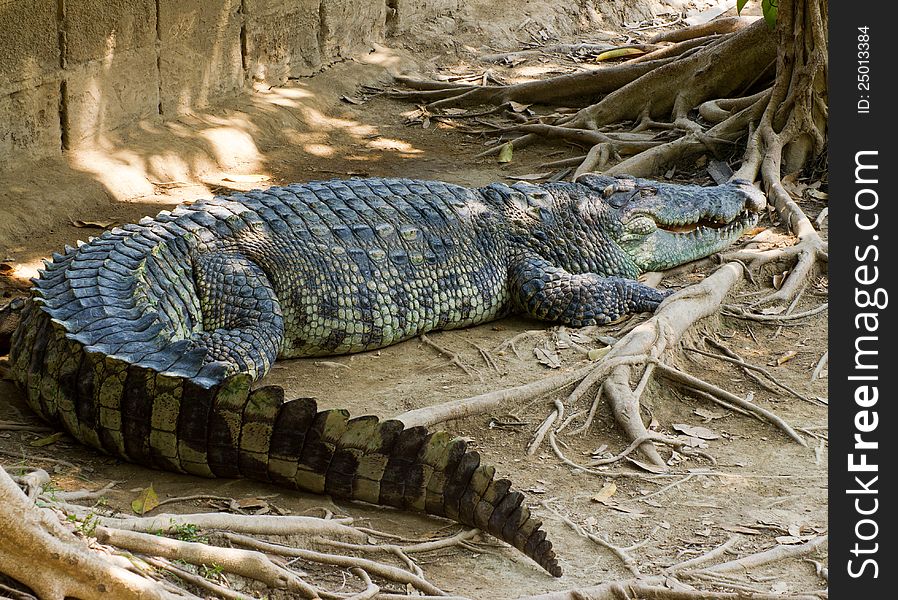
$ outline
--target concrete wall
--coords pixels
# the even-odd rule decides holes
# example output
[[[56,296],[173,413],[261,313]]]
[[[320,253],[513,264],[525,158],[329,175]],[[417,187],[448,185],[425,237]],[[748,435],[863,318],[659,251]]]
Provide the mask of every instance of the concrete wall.
[[[383,40],[388,31],[402,31],[421,19],[458,8],[459,0],[0,0],[0,169],[27,160],[59,155],[69,148],[102,142],[103,133],[139,120],[171,118],[247,91],[254,80],[276,85],[292,77],[307,76],[336,61],[370,48],[371,42]]]

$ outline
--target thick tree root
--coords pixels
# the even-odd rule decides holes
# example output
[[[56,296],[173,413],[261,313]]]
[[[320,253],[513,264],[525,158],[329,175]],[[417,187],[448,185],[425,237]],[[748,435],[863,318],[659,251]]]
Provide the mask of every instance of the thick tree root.
[[[409,586],[430,597],[450,598],[429,580],[409,555],[453,548],[469,548],[480,532],[468,529],[445,538],[411,543],[372,543],[374,539],[395,537],[365,528],[356,528],[349,519],[215,513],[108,517],[97,514],[98,510],[57,500],[59,493],[43,494],[42,489],[49,481],[49,475],[39,470],[18,478],[26,493],[0,467],[0,571],[32,589],[39,598],[52,600],[73,597],[83,600],[108,599],[194,599],[198,597],[162,577],[163,572],[180,580],[186,588],[197,588],[223,598],[246,600],[255,597],[226,586],[227,579],[215,579],[217,572],[239,577],[265,590],[282,590],[299,598],[328,599],[388,597],[371,578]],[[354,593],[334,593],[269,555],[281,556],[347,569],[358,579],[364,589]],[[289,536],[292,544],[301,544],[301,549],[258,539],[259,535]],[[393,556],[401,565],[395,566],[380,560],[355,556],[360,553]],[[222,538],[240,548],[219,546],[198,535],[200,531],[211,538]],[[163,532],[177,536],[190,535],[189,541],[162,536]],[[60,524],[61,517],[77,534]],[[48,508],[35,507],[35,499]]]
[[[62,600],[68,597],[90,600],[102,598],[173,600],[178,597],[147,579],[103,558],[90,550],[84,542],[62,526],[52,511],[36,508],[4,470],[0,468],[0,531],[0,571],[28,586],[43,600]]]

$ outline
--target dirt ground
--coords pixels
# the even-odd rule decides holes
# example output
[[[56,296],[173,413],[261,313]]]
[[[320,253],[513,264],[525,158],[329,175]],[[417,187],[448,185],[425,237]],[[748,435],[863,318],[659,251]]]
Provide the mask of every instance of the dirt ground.
[[[733,365],[682,349],[672,362],[686,370],[777,413],[803,433],[809,447],[802,447],[768,424],[683,394],[655,380],[644,396],[645,416],[655,430],[677,436],[676,424],[710,429],[701,449],[712,459],[661,450],[671,471],[653,474],[625,461],[591,474],[562,464],[545,444],[533,457],[525,452],[533,433],[551,409],[553,396],[443,426],[470,439],[481,455],[528,494],[528,505],[543,518],[566,575],[554,580],[509,547],[486,546],[480,554],[463,550],[424,556],[420,564],[429,579],[448,592],[470,597],[502,599],[630,577],[631,573],[614,553],[579,535],[539,503],[544,502],[582,527],[629,551],[642,574],[657,574],[666,566],[703,553],[739,534],[735,552],[742,554],[826,534],[826,369],[812,382],[812,374],[827,346],[827,317],[827,312],[783,327],[728,317],[706,319],[684,344],[706,350],[702,336],[711,336],[804,396],[805,400],[761,387]],[[352,176],[401,176],[437,179],[472,186],[545,171],[540,164],[577,154],[539,145],[518,153],[508,165],[474,157],[490,140],[465,134],[439,122],[407,124],[416,107],[375,93],[389,84],[388,71],[407,70],[426,57],[446,75],[478,74],[487,69],[507,79],[543,76],[582,67],[570,61],[530,60],[510,68],[476,62],[471,51],[488,41],[490,30],[476,24],[498,22],[497,10],[468,14],[464,44],[435,45],[424,35],[321,73],[278,89],[266,89],[205,114],[163,123],[145,123],[72,151],[65,161],[48,161],[0,175],[0,258],[4,296],[21,294],[21,283],[57,248],[101,231],[94,224],[124,223],[203,195],[289,182]],[[480,327],[432,334],[431,340],[456,353],[471,370],[470,376],[419,340],[360,355],[278,362],[264,383],[284,386],[288,397],[315,396],[323,406],[389,417],[408,410],[531,381],[584,366],[588,356],[564,344],[565,335],[577,333],[520,318],[509,318]],[[63,489],[95,488],[117,481],[107,505],[125,511],[138,490],[152,483],[161,498],[199,494],[239,497],[271,496],[268,502],[297,514],[334,503],[329,498],[290,492],[255,482],[206,480],[144,469],[96,454],[66,437],[44,448],[33,445],[47,433],[0,432],[0,461],[9,468],[18,461],[50,467],[55,485]],[[421,538],[452,525],[445,521],[362,505],[342,504],[335,509],[383,530]],[[610,417],[601,413],[586,434],[560,436],[566,455],[579,463],[623,449],[628,443]],[[747,574],[746,580],[775,593],[825,588],[808,562],[795,562]],[[571,33],[534,7],[533,25],[518,30],[519,40],[554,25],[566,42],[597,39],[614,26],[592,22],[593,29]],[[0,421],[29,419],[21,395],[9,381],[0,381]],[[827,300],[826,278],[821,276],[805,292],[795,311],[812,308]],[[745,302],[753,291],[771,286],[774,273],[761,273],[756,286],[746,283],[731,302]],[[680,167],[675,178],[709,183],[701,162]],[[681,287],[702,279],[709,268],[663,282],[666,287]],[[537,360],[534,347],[557,353],[561,365],[551,369]],[[826,204],[808,197],[801,204],[812,221]],[[177,513],[209,508],[203,501],[166,506]],[[601,328],[601,334],[614,336],[633,324],[629,321]],[[496,350],[505,341],[525,331],[534,332],[503,352]],[[483,359],[479,348],[491,351],[495,368]],[[568,21],[572,30],[590,22]],[[38,457],[67,461],[52,465]]]

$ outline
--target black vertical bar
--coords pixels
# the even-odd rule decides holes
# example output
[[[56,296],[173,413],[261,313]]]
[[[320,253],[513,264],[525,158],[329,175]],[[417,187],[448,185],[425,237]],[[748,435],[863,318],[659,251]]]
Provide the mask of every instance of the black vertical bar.
[[[894,354],[888,352],[896,343],[892,301],[898,267],[894,183],[889,179],[896,176],[894,122],[898,96],[895,92],[894,32],[888,2],[831,2],[829,8],[829,100],[830,106],[829,141],[830,343],[829,398],[830,413],[829,462],[830,473],[829,506],[830,515],[829,578],[832,598],[891,598],[896,538],[894,523],[897,426],[894,398],[896,374]]]

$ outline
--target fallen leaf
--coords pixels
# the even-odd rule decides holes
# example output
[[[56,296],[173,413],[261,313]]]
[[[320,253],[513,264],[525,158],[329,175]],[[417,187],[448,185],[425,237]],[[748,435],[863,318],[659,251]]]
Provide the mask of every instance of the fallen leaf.
[[[797,351],[790,350],[776,359],[776,365],[780,366],[797,356]]]
[[[739,525],[725,525],[720,528],[725,531],[733,533],[740,533],[748,535],[759,535],[761,532],[756,529],[750,527]]]
[[[345,102],[356,105],[364,104],[364,100],[346,95],[342,95],[339,99]]]
[[[635,466],[643,470],[647,471],[651,473],[658,474],[666,473],[668,470],[666,466],[654,465],[640,461],[631,457],[627,457],[626,460]]]
[[[33,447],[41,447],[51,445],[53,444],[63,437],[66,434],[63,432],[58,432],[48,436],[32,441],[29,445]]]
[[[677,431],[685,434],[685,435],[703,440],[710,440],[719,439],[720,435],[710,429],[699,426],[693,426],[686,424],[673,424],[672,428]]]
[[[704,419],[704,422],[709,422],[713,420],[722,418],[726,416],[726,415],[714,412],[708,409],[700,408],[696,408],[693,412]]]
[[[506,142],[501,148],[497,160],[500,163],[508,163],[512,161],[513,153],[513,146],[511,142]]]
[[[788,526],[787,530],[790,536],[799,537],[801,536],[801,527],[798,523],[793,523]]]
[[[159,504],[158,497],[151,483],[147,488],[143,489],[131,503],[131,507],[134,512],[139,515],[142,515],[156,508]]]
[[[587,354],[588,358],[592,361],[596,361],[600,359],[609,353],[611,349],[611,346],[605,346],[605,347],[593,349],[590,349]]]
[[[615,483],[609,482],[610,483],[605,483],[598,493],[591,497],[591,501],[596,502],[601,502],[603,503],[609,500],[617,491],[617,487]]]
[[[760,312],[765,315],[773,315],[780,314],[784,312],[786,307],[781,305],[779,306],[769,307],[763,308]]]
[[[705,529],[694,531],[694,534],[699,536],[702,537],[710,537],[710,536],[712,532],[711,528],[705,528]]]
[[[630,47],[622,47],[600,53],[594,58],[595,62],[601,62],[607,60],[629,56],[635,56],[645,54],[645,51],[638,48]]]
[[[550,368],[559,368],[561,365],[561,360],[557,352],[551,352],[541,348],[534,348],[534,353],[538,362]]]
[[[803,541],[801,537],[789,535],[783,536],[778,536],[774,539],[780,544],[785,545],[792,545],[801,543]]]
[[[75,220],[71,220],[70,223],[74,226],[80,228],[94,228],[107,229],[118,225],[117,221],[91,221]]]
[[[608,444],[602,444],[599,448],[595,449],[589,453],[593,456],[598,456],[605,452],[608,448]]]
[[[815,189],[807,191],[808,195],[816,199],[823,200],[828,200],[828,194]]]
[[[790,272],[788,271],[784,271],[780,273],[773,276],[773,286],[776,290],[780,289],[787,278]]]
[[[270,176],[262,174],[247,174],[243,175],[239,174],[225,176],[223,179],[225,181],[239,183],[256,183],[270,180]]]
[[[517,113],[521,113],[527,110],[531,105],[529,104],[523,104],[513,101],[509,101],[508,103],[510,107],[513,111]]]

